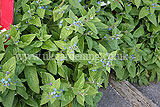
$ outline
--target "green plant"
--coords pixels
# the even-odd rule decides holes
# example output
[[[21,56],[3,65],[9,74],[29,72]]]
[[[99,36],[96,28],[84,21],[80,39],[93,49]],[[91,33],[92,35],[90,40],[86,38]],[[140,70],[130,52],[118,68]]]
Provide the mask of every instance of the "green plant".
[[[159,59],[159,27],[160,17],[159,12],[160,8],[158,0],[149,1],[151,0],[106,0],[102,1],[92,0],[36,0],[17,0],[15,3],[14,27],[12,24],[11,29],[5,32],[0,35],[0,78],[1,82],[0,87],[0,101],[5,107],[34,106],[34,107],[41,106],[57,107],[71,105],[74,107],[96,106],[103,94],[97,90],[104,84],[105,89],[107,87],[109,74],[111,71],[115,71],[117,80],[123,80],[128,79],[134,82],[139,82],[139,84],[148,84],[148,80],[154,81],[157,74],[158,80],[159,82],[159,66],[160,68]],[[11,35],[11,40],[7,41],[4,45],[9,45],[6,50],[3,43],[8,39],[8,35]]]

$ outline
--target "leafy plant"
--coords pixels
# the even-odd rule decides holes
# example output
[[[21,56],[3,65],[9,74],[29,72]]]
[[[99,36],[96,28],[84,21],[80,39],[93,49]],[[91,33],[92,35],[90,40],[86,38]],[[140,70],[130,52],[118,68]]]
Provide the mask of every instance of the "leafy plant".
[[[132,82],[138,82],[141,86],[143,83],[147,85],[157,77],[157,83],[160,79],[160,75],[159,70],[160,66],[159,49],[159,27],[160,17],[159,12],[160,8],[158,0],[149,1],[151,0],[105,0],[103,1],[91,0],[24,0],[15,0],[14,25],[11,25],[11,29],[5,32],[0,35],[0,102],[6,107],[32,106],[37,107],[37,106],[58,107],[62,106],[85,107],[95,107],[102,97],[102,93],[97,91],[103,84],[106,89],[108,82],[108,78],[111,71],[116,73],[117,81],[128,79]],[[11,40],[7,41],[7,40],[11,34]],[[5,50],[4,45],[9,45]]]

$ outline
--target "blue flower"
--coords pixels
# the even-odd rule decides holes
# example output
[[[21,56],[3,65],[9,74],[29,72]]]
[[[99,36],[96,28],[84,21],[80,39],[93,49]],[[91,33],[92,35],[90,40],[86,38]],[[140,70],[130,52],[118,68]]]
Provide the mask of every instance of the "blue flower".
[[[11,78],[8,78],[8,81],[11,82]]]
[[[146,10],[149,11],[149,9]]]
[[[69,46],[70,51],[71,49],[73,48]]]
[[[109,27],[108,30],[111,31],[111,27]]]
[[[94,72],[98,70],[96,69],[91,70]]]
[[[56,87],[55,89],[54,87],[54,91],[57,91]]]
[[[65,12],[66,11],[63,11],[63,15]]]
[[[79,0],[80,3],[82,0]]]
[[[152,6],[156,5],[154,4],[153,2]]]
[[[119,34],[116,34],[117,37],[119,37]]]
[[[28,21],[25,22],[28,23]]]
[[[9,39],[9,35],[7,33],[6,35],[7,39]]]
[[[73,47],[77,46],[77,44],[76,42],[73,46],[75,46]]]
[[[19,10],[16,11],[19,12]]]
[[[90,63],[92,62],[88,61],[89,64],[92,64]]]
[[[64,59],[60,59],[61,63]]]
[[[61,88],[61,92],[64,92],[63,88],[62,90]]]
[[[43,7],[39,6],[39,10],[40,9]]]
[[[29,9],[27,12],[30,13]]]
[[[151,13],[148,14],[151,15]]]
[[[104,36],[104,40],[106,37],[107,36]]]
[[[131,6],[129,3],[128,6]]]
[[[111,39],[114,40],[114,38]]]
[[[0,68],[1,70],[1,65]]]
[[[52,86],[53,83],[51,81],[49,85]]]
[[[6,84],[9,82],[7,81],[3,82]]]
[[[40,7],[44,9],[44,6]]]
[[[48,99],[49,99],[48,95],[47,98]]]
[[[97,4],[100,4],[100,2],[97,2]]]
[[[68,30],[70,30],[70,28],[65,28]]]
[[[1,82],[4,83],[5,81],[4,77],[3,79],[2,77]]]
[[[68,48],[64,47],[62,47],[66,50]]]
[[[57,93],[54,91],[55,92],[51,92],[51,95],[53,95]]]
[[[106,65],[103,65],[104,68]]]
[[[70,53],[73,54],[75,52],[73,51]]]
[[[45,7],[48,8],[48,6]]]
[[[59,25],[60,26],[62,26],[61,22]]]
[[[39,3],[39,1],[36,1],[36,3]]]
[[[19,30],[19,28],[16,28],[16,30]]]
[[[77,22],[73,21],[73,25],[76,25],[76,23]]]

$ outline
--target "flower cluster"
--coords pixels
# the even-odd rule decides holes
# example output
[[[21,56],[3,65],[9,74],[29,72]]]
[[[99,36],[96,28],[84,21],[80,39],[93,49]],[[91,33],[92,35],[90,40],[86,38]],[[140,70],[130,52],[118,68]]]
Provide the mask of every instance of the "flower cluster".
[[[81,21],[73,21],[73,25],[75,25],[79,27],[80,27]]]
[[[2,78],[0,83],[4,84],[5,87],[10,86],[11,80],[11,78],[9,78],[6,80],[3,78]]]

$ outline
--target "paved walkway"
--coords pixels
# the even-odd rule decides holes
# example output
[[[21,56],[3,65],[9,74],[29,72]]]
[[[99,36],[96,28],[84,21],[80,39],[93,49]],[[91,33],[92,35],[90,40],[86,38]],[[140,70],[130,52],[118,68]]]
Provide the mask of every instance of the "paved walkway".
[[[132,104],[128,101],[126,100],[122,97],[113,89],[112,88],[109,84],[107,89],[100,89],[99,91],[103,92],[103,96],[101,100],[98,105],[98,107],[132,107]]]
[[[103,96],[101,100],[98,105],[98,107],[132,107],[132,104],[128,101],[126,100],[122,97],[109,85],[107,89],[108,90],[102,89],[98,90],[102,92],[103,92]],[[135,86],[143,95],[147,97],[151,100],[156,104],[157,104],[158,107],[160,107],[160,83],[156,84],[155,83],[151,83],[149,84],[151,85],[147,86],[144,85],[140,87],[138,84],[133,84],[133,86]]]

